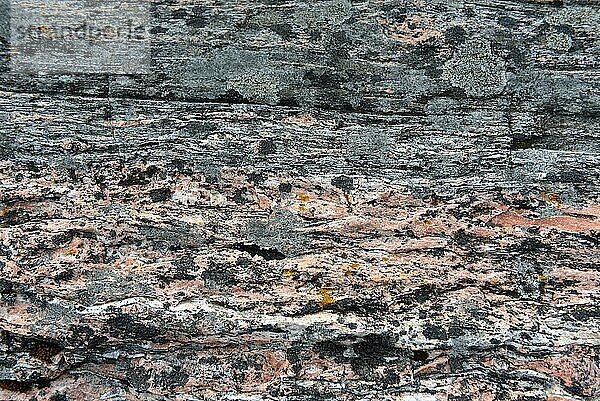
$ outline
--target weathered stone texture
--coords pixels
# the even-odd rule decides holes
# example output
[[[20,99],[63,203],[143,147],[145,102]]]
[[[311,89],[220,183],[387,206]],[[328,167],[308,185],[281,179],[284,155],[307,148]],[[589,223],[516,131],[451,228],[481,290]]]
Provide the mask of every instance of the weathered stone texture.
[[[600,400],[600,6],[596,1],[454,0],[306,0],[158,0],[151,3],[149,69],[136,74],[77,72],[77,61],[67,60],[61,71],[26,72],[10,67],[10,4],[0,3],[0,400],[480,400],[575,401]]]

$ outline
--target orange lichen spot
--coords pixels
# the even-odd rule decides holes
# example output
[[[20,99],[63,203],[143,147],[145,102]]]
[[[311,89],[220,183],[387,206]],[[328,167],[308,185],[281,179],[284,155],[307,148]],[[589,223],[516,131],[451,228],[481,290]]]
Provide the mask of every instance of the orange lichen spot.
[[[542,191],[541,194],[541,198],[548,203],[552,203],[555,207],[560,208],[563,206],[563,202],[559,195],[555,193],[548,191]]]
[[[7,208],[2,208],[0,211],[0,217],[4,217],[9,213],[9,209]]]
[[[538,274],[538,280],[541,282],[546,282],[548,281],[548,277],[547,276],[542,274]]]
[[[320,307],[324,307],[331,304],[335,302],[335,301],[332,295],[333,290],[330,288],[321,288],[319,292],[320,292],[320,296],[321,298],[318,303]]]
[[[72,249],[67,250],[65,253],[67,255],[72,256],[70,255],[75,255],[77,254],[77,250],[72,248]]]
[[[302,193],[298,193],[298,200],[300,200],[302,202],[306,202],[310,200],[310,198],[307,194],[300,192]]]
[[[360,268],[360,264],[358,263],[352,263],[348,265],[344,264],[342,267],[343,272],[346,277],[350,277],[352,273],[352,271],[357,269]]]
[[[382,260],[384,262],[389,262],[390,260],[390,258],[388,257],[383,257]]]
[[[420,276],[422,277],[420,277],[423,284],[429,286],[431,288],[433,288],[434,284],[428,280],[424,277]]]
[[[294,274],[294,270],[290,269],[284,269],[282,272],[283,276],[287,278],[292,278]]]

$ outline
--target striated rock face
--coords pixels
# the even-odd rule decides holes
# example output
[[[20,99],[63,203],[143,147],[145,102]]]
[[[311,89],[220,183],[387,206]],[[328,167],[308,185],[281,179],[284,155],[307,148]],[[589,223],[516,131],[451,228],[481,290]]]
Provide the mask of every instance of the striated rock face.
[[[592,1],[242,0],[144,1],[0,1],[0,400],[204,400],[593,401],[600,397],[600,5]]]

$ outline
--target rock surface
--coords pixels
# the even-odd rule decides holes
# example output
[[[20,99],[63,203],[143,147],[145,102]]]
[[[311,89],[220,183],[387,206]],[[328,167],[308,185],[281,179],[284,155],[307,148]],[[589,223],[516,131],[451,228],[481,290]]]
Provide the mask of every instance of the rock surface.
[[[115,3],[0,0],[0,400],[394,400],[403,401],[466,400],[577,401],[600,400],[600,4],[587,0],[353,0],[163,0],[130,2],[146,34],[137,42],[93,42],[91,49],[76,41],[73,47],[30,47],[41,40],[14,36],[22,12],[38,13],[52,23],[33,26],[42,39],[94,10],[109,21]]]

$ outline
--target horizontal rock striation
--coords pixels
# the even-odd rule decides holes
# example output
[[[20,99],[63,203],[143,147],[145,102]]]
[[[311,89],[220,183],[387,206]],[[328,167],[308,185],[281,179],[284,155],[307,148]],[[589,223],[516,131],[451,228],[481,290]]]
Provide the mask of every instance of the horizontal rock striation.
[[[600,5],[592,1],[499,0],[413,1],[286,0],[194,1],[137,2],[136,17],[147,24],[137,72],[115,70],[111,63],[90,72],[79,57],[65,58],[58,72],[51,56],[34,71],[16,67],[33,61],[13,37],[21,1],[0,2],[0,400],[224,400],[573,401],[600,399]],[[89,11],[86,2],[45,0],[28,6],[52,14],[58,27]],[[130,46],[112,47],[115,59],[132,57]],[[109,16],[110,1],[96,6]]]

